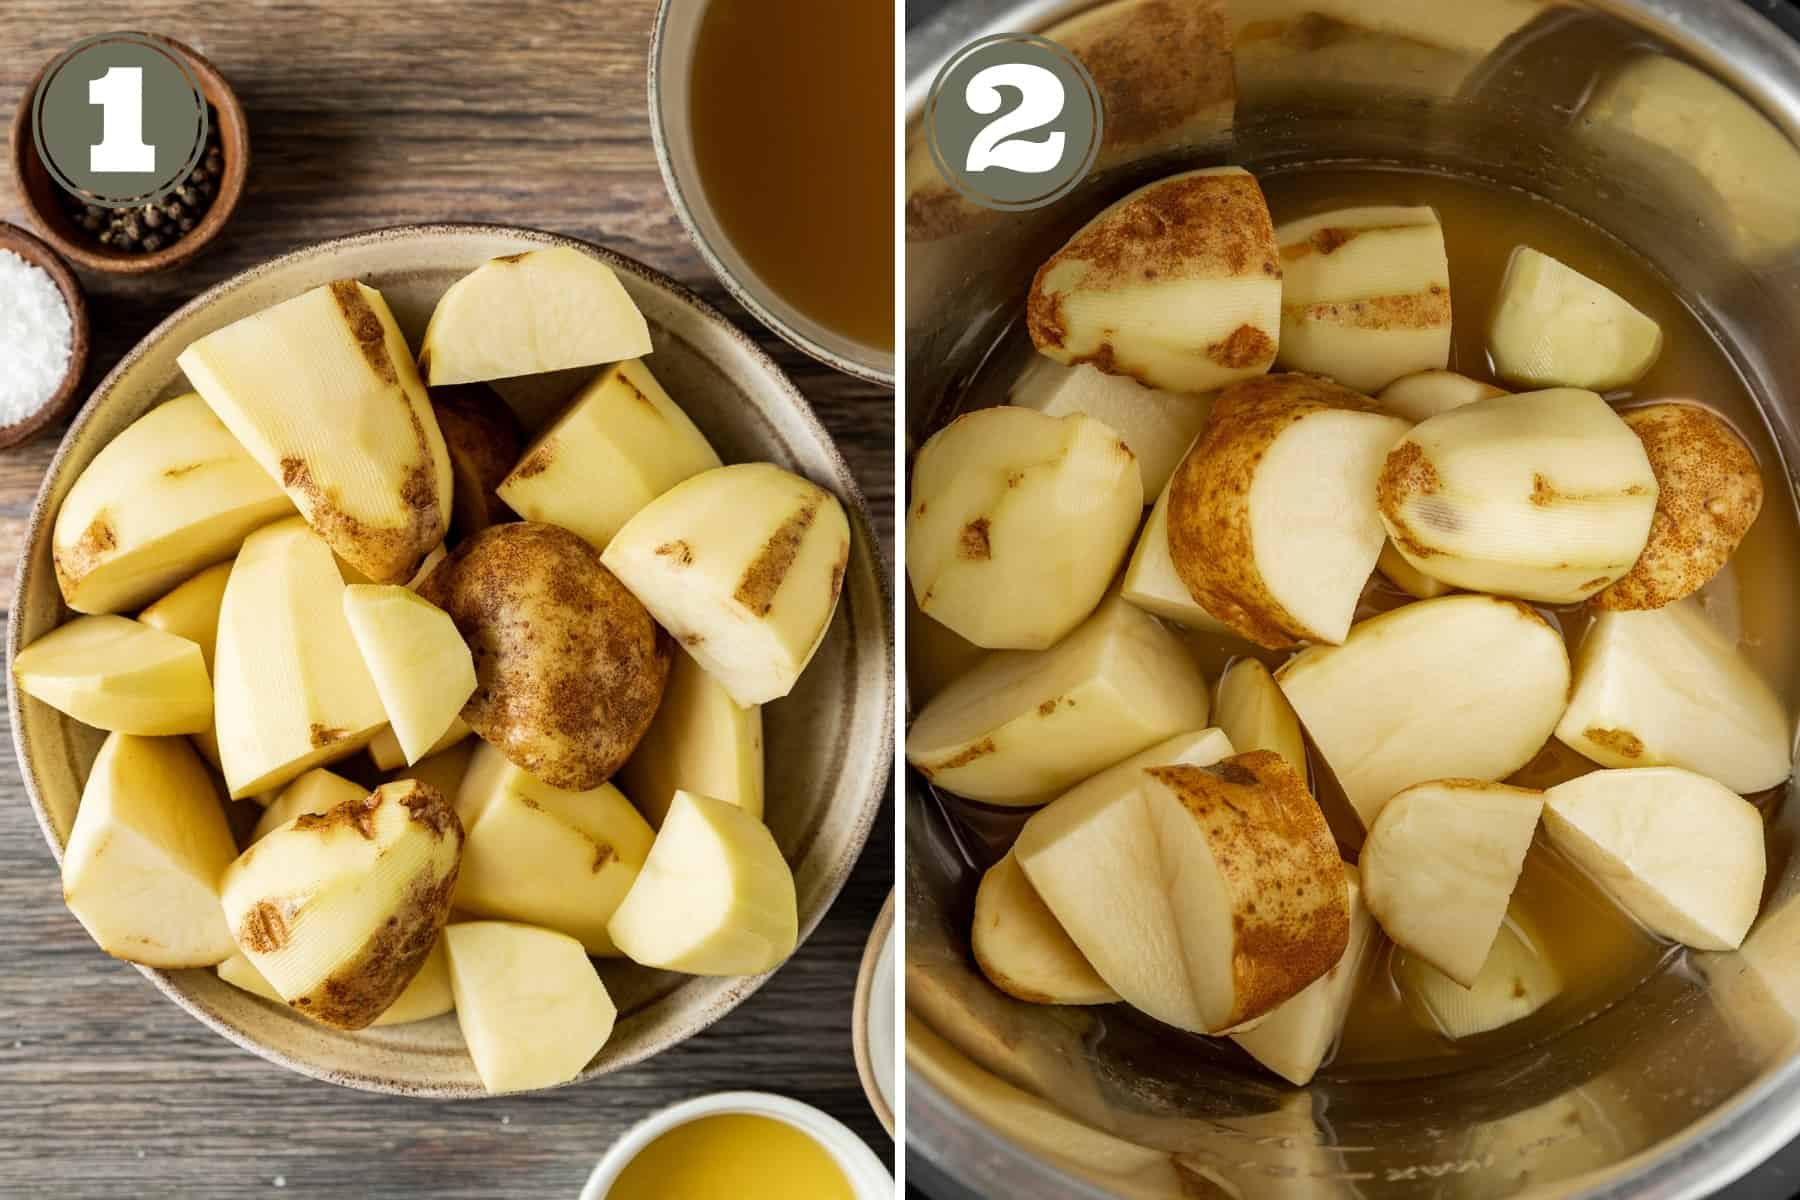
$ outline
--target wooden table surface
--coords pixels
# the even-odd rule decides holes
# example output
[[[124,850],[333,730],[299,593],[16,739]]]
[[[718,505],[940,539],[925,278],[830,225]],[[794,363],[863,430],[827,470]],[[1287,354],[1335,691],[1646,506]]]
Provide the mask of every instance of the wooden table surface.
[[[0,1195],[207,1197],[253,1193],[310,1196],[573,1197],[603,1150],[631,1123],[668,1103],[706,1092],[747,1087],[789,1094],[833,1112],[890,1159],[893,1147],[866,1105],[852,1061],[850,1018],[854,980],[866,937],[894,879],[891,804],[850,883],[810,942],[757,994],[713,1029],[644,1065],[587,1086],[539,1097],[436,1104],[367,1095],[298,1077],[228,1044],[164,999],[132,968],[101,955],[62,905],[54,864],[28,808],[6,730],[0,774]],[[892,562],[892,394],[823,369],[775,339],[730,301],[685,237],[667,200],[650,143],[644,71],[655,0],[503,4],[476,0],[350,0],[108,4],[105,16],[64,0],[4,0],[0,28],[0,111],[9,114],[36,69],[77,38],[118,28],[163,32],[196,46],[228,77],[248,109],[254,149],[247,196],[221,241],[187,269],[129,284],[85,275],[95,338],[88,387],[155,323],[199,291],[255,263],[317,239],[403,222],[453,220],[517,223],[584,237],[645,261],[693,287],[761,340],[810,398],[856,470]],[[0,559],[10,580],[23,524],[61,430],[0,458]],[[25,224],[10,177],[0,189],[0,218]]]

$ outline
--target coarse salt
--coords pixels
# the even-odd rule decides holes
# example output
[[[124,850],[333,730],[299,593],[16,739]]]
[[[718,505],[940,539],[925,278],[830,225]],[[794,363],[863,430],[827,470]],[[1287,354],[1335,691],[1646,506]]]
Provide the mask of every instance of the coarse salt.
[[[72,351],[73,320],[61,292],[47,272],[10,251],[0,250],[0,427],[10,426],[36,413],[54,395],[67,371]]]

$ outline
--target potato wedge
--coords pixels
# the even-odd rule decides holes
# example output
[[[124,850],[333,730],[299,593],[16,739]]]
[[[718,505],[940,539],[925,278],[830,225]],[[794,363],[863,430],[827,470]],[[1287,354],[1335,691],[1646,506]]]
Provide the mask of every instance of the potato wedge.
[[[371,1027],[406,1024],[433,1018],[453,1011],[454,1005],[444,938],[440,937],[417,974],[388,1009],[372,1023]],[[218,965],[217,972],[220,978],[236,987],[278,1004],[287,1004],[280,995],[240,951]]]
[[[1275,230],[1282,266],[1282,314],[1278,363],[1285,369],[1323,374],[1352,389],[1371,394],[1407,374],[1446,367],[1450,353],[1452,313],[1449,270],[1442,228],[1430,207],[1379,206],[1332,211],[1284,224]]]
[[[1349,922],[1343,871],[1324,817],[1297,774],[1272,752],[1255,751],[1226,758],[1211,768],[1185,765],[1144,768],[1109,791],[1094,789],[1054,803],[1028,820],[1013,850],[1035,890],[1100,976],[1128,1002],[1161,1021],[1196,1033],[1222,1032],[1262,1016],[1327,972],[1347,948]]]
[[[761,706],[739,707],[687,652],[677,649],[663,698],[650,728],[617,775],[618,783],[652,827],[660,827],[676,791],[686,790],[734,804],[761,820],[764,807],[764,768]]]
[[[1145,387],[1129,377],[1106,374],[1090,364],[1070,367],[1038,355],[1024,369],[1009,390],[1009,403],[1054,417],[1082,414],[1099,421],[1116,431],[1138,460],[1146,502],[1162,492],[1179,461],[1206,421],[1213,400],[1210,394],[1186,394]]]
[[[1575,388],[1494,397],[1462,406],[1416,425],[1388,454],[1376,487],[1381,521],[1400,552],[1418,571],[1458,587],[1553,604],[1580,602],[1630,571],[1646,544],[1658,500],[1658,484],[1641,441],[1600,396]]]
[[[295,511],[293,503],[196,394],[188,394],[155,407],[104,446],[72,485],[57,513],[51,541],[55,573],[65,602],[78,612],[103,613],[128,609],[147,602],[190,575],[231,556],[249,532]]]
[[[1277,246],[1266,202],[1254,177],[1239,167],[1214,167],[1173,175],[1136,190],[1099,213],[1037,271],[1027,302],[1028,331],[1040,352],[1065,365],[1091,364],[1108,373],[1129,376],[1150,387],[1189,393],[1208,391],[1265,372],[1275,359],[1279,335],[1282,280]]]
[[[265,472],[277,480],[305,518],[339,556],[376,583],[405,583],[425,554],[445,538],[451,507],[452,478],[446,447],[402,334],[379,291],[342,279],[250,316],[198,340],[177,358],[196,390]]]
[[[517,461],[527,440],[515,412],[490,388],[477,384],[441,386],[430,391],[432,409],[446,446],[453,482],[448,541],[455,544],[491,525],[513,519],[514,513],[496,492]]]
[[[602,564],[599,553],[577,535],[549,524],[519,522],[491,527],[460,545],[419,587],[419,596],[449,613],[475,656],[478,687],[461,714],[473,730],[523,769],[556,788],[582,792],[603,783],[625,762],[651,723],[664,689],[674,646],[636,597]]]
[[[1543,746],[1564,710],[1571,678],[1567,650],[1560,633],[1527,606],[1487,596],[1457,595],[1414,603],[1357,624],[1342,647],[1313,647],[1288,660],[1274,676],[1367,829],[1394,794],[1411,785],[1442,778],[1503,779],[1526,764]]]
[[[1372,400],[1320,378],[1281,373],[1249,381],[1221,391],[1206,428],[1171,481],[1168,514],[1170,554],[1178,572],[1199,605],[1246,639],[1269,648],[1284,648],[1302,639],[1338,643],[1346,637],[1358,600],[1379,555],[1384,535],[1375,506],[1375,482],[1389,448],[1407,431],[1406,421],[1379,412]]]
[[[1659,609],[1641,612],[1600,612],[1584,636],[1576,655],[1574,688],[1556,732],[1558,740],[1605,767],[1679,766],[1717,780],[1738,794],[1751,794],[1780,784],[1791,774],[1793,725],[1782,701],[1735,644],[1726,639],[1691,598]]]
[[[637,879],[607,925],[614,945],[634,961],[655,968],[711,976],[752,975],[772,970],[794,952],[798,938],[796,890],[791,870],[768,828],[737,806],[684,791],[677,793]]]
[[[605,956],[619,953],[607,933],[607,923],[639,875],[656,835],[617,787],[607,784],[581,792],[564,791],[541,783],[504,759],[493,747],[481,743],[463,783],[468,792],[457,797],[458,810],[472,814],[452,905],[460,911],[541,926],[575,937],[591,955]]]
[[[618,1012],[605,986],[578,942],[559,933],[506,922],[482,921],[455,924],[445,931],[454,1004],[462,1034],[485,1090],[496,1093],[551,1087],[576,1077],[609,1040]]]
[[[1252,1029],[1232,1034],[1233,1040],[1258,1062],[1297,1087],[1307,1086],[1340,1037],[1356,990],[1381,935],[1364,902],[1357,867],[1343,864],[1350,931],[1344,953],[1326,973],[1274,1009]]]
[[[837,497],[815,484],[767,463],[731,465],[686,479],[641,509],[607,546],[601,560],[739,705],[760,704],[788,695],[823,640],[835,614],[850,551],[849,521]]]
[[[1179,639],[1149,615],[1113,596],[1073,633],[1048,651],[995,651],[936,695],[919,713],[906,737],[906,760],[941,789],[1001,806],[1039,804],[1098,771],[1182,731],[1205,727],[1209,704],[1206,686]]]
[[[244,955],[293,1008],[321,1023],[341,1029],[363,1029],[388,1010],[419,972],[444,927],[463,846],[463,831],[450,803],[430,787],[410,780],[388,784],[322,814],[304,814],[266,835],[227,868],[219,885],[225,916]]]
[[[208,568],[184,582],[140,612],[137,620],[151,627],[192,641],[200,647],[209,682],[213,676],[219,614],[232,563],[224,562]],[[216,732],[210,723],[207,729],[191,736],[197,750],[216,768],[221,764]]]
[[[1233,660],[1222,673],[1214,695],[1212,718],[1239,751],[1268,750],[1279,754],[1306,782],[1309,773],[1305,743],[1298,717],[1267,668],[1261,661],[1246,657]]]
[[[1012,997],[1031,1003],[1061,1005],[1101,1005],[1119,1002],[1120,996],[1102,980],[1036,893],[1014,855],[1009,853],[984,873],[976,895],[971,947],[977,966],[992,984]]]
[[[1685,769],[1654,767],[1597,771],[1553,787],[1546,794],[1545,822],[1551,841],[1630,914],[1656,934],[1702,950],[1737,950],[1760,907],[1766,870],[1764,823],[1760,810],[1718,782]]]
[[[1526,245],[1514,249],[1491,320],[1488,344],[1497,375],[1513,384],[1541,388],[1579,388],[1602,392],[1624,387],[1644,376],[1659,355],[1663,341],[1660,327],[1619,295],[1563,263]]]
[[[450,616],[409,589],[392,585],[355,585],[344,588],[342,606],[358,648],[374,682],[393,733],[409,764],[440,748],[477,684],[472,655]]]
[[[1598,608],[1630,610],[1659,608],[1696,592],[1724,567],[1761,511],[1763,486],[1758,465],[1748,446],[1720,416],[1694,403],[1659,403],[1623,410],[1621,418],[1643,444],[1658,485],[1657,503],[1646,545],[1630,571],[1590,599]]]
[[[100,729],[144,736],[199,734],[213,727],[213,696],[202,649],[194,642],[119,615],[81,616],[39,638],[17,653],[12,670],[20,690],[81,722]]]
[[[1504,389],[1446,370],[1426,370],[1399,378],[1382,388],[1377,399],[1384,410],[1415,423],[1422,422],[1449,410],[1480,400],[1508,394]]]
[[[343,583],[326,543],[297,517],[266,528],[248,537],[232,569],[221,608],[215,666],[216,725],[224,772],[233,799],[275,789],[310,769],[343,759],[364,746],[386,723],[386,715],[342,610]]]
[[[1056,643],[1095,609],[1128,551],[1145,502],[1136,458],[1113,428],[1081,413],[1052,418],[1025,408],[1005,406],[966,413],[931,437],[915,459],[907,530],[906,565],[918,609],[974,644],[989,648],[1044,649]]]
[[[1474,981],[1466,988],[1418,957],[1403,952],[1397,955],[1392,971],[1410,1009],[1423,1019],[1422,1023],[1454,1040],[1472,1037],[1529,1017],[1562,992],[1565,983],[1555,963],[1541,950],[1541,943],[1515,911],[1509,910]]]
[[[1168,526],[1169,486],[1158,497],[1142,527],[1123,576],[1119,594],[1128,602],[1164,619],[1201,632],[1233,635],[1234,631],[1211,615],[1196,601],[1178,572],[1171,556]]]
[[[1475,983],[1501,926],[1544,805],[1544,793],[1481,780],[1447,779],[1408,786],[1383,806],[1362,849],[1359,864],[1370,911],[1391,939],[1465,988]]]
[[[592,254],[561,246],[495,258],[456,282],[441,296],[427,327],[419,357],[419,370],[430,386],[478,382],[634,359],[653,351],[647,323],[609,266]]]
[[[722,465],[710,443],[640,360],[610,365],[576,394],[562,414],[519,455],[499,486],[499,496],[525,519],[555,524],[579,534],[602,551],[625,523],[649,502],[684,480]]]
[[[252,845],[302,814],[323,814],[347,802],[359,801],[368,794],[368,789],[324,768],[314,768],[288,784],[264,810],[252,830],[247,844]]]
[[[213,780],[189,744],[181,738],[148,738],[114,732],[104,741],[88,776],[63,857],[62,886],[66,904],[103,951],[121,959],[166,970],[212,966],[233,954],[235,943],[220,906],[220,878],[237,854]]]

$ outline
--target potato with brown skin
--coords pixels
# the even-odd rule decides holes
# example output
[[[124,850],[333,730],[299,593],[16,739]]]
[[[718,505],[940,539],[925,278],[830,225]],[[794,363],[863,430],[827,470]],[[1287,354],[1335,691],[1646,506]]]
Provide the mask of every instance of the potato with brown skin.
[[[1763,487],[1758,465],[1751,450],[1725,420],[1707,408],[1692,403],[1664,402],[1623,410],[1619,415],[1642,443],[1660,489],[1648,541],[1630,571],[1594,596],[1590,602],[1601,609],[1635,610],[1661,608],[1694,593],[1723,568],[1761,512]]]
[[[449,542],[455,544],[494,524],[517,519],[514,513],[497,495],[496,489],[518,459],[526,436],[514,412],[492,389],[483,384],[463,384],[430,388],[431,403],[449,455],[453,481]]]
[[[598,787],[622,765],[647,730],[660,703],[673,657],[673,641],[580,536],[557,527],[531,521],[492,526],[459,545],[419,587],[420,596],[450,613],[474,656],[479,685],[461,715],[473,730],[520,768],[552,787],[579,792]]]

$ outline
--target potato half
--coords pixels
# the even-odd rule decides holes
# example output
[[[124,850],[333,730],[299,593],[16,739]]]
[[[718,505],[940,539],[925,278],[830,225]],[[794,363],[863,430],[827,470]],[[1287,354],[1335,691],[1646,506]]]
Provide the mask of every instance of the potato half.
[[[13,671],[20,690],[83,723],[101,729],[145,736],[200,734],[213,726],[213,697],[202,650],[195,642],[115,614],[81,616],[33,641],[16,655]]]
[[[989,648],[1042,649],[1054,644],[1094,611],[1128,551],[1145,502],[1138,461],[1113,428],[1081,413],[1054,418],[1025,408],[1005,406],[966,413],[931,437],[915,459],[907,527],[906,566],[919,610],[975,644]]]
[[[407,588],[393,585],[350,585],[343,590],[343,608],[362,658],[375,684],[393,734],[410,764],[441,748],[477,684],[471,653],[449,615]]]
[[[1098,1005],[1116,1003],[1121,997],[1101,979],[1037,894],[1013,855],[1009,853],[984,873],[977,891],[970,941],[975,961],[985,977],[1004,993],[1030,1003],[1066,1005]]]
[[[1217,167],[1177,174],[1142,187],[1100,212],[1036,272],[1027,303],[1027,324],[1035,346],[1050,358],[1069,365],[1088,363],[1107,373],[1129,376],[1148,386],[1179,392],[1204,392],[1265,372],[1276,358],[1283,278],[1267,204],[1254,176],[1238,167]]]
[[[1626,386],[1646,374],[1663,347],[1660,326],[1618,294],[1554,258],[1526,245],[1514,249],[1491,320],[1488,348],[1498,376],[1514,384],[1542,388],[1581,388],[1602,392]]]
[[[1336,643],[1345,639],[1359,598],[1380,553],[1384,535],[1375,506],[1375,482],[1389,448],[1408,430],[1405,420],[1382,413],[1373,400],[1321,378],[1293,373],[1266,376],[1222,390],[1206,427],[1171,481],[1167,521],[1171,556],[1181,578],[1202,608],[1251,642],[1280,649],[1303,639]]]
[[[417,974],[445,926],[463,846],[463,829],[450,803],[429,786],[410,780],[388,784],[321,814],[303,814],[265,836],[226,869],[219,885],[225,916],[244,955],[294,1009],[324,1024],[347,1030],[367,1027],[392,1005]]]
[[[371,1027],[381,1027],[427,1020],[453,1011],[454,1005],[444,938],[440,937],[417,974],[388,1009],[372,1023]],[[240,952],[218,965],[217,972],[220,978],[236,987],[278,1004],[286,1004],[280,994]]]
[[[636,597],[601,563],[599,553],[575,533],[533,521],[493,526],[463,543],[420,585],[419,596],[449,613],[473,654],[479,684],[461,714],[472,729],[521,768],[554,787],[580,792],[600,785],[624,763],[650,725],[663,693],[674,646]]]
[[[445,933],[454,1003],[461,1032],[484,1088],[491,1093],[551,1087],[574,1078],[610,1039],[618,1011],[590,960],[575,939],[547,930],[506,922],[480,921],[454,924]]]

